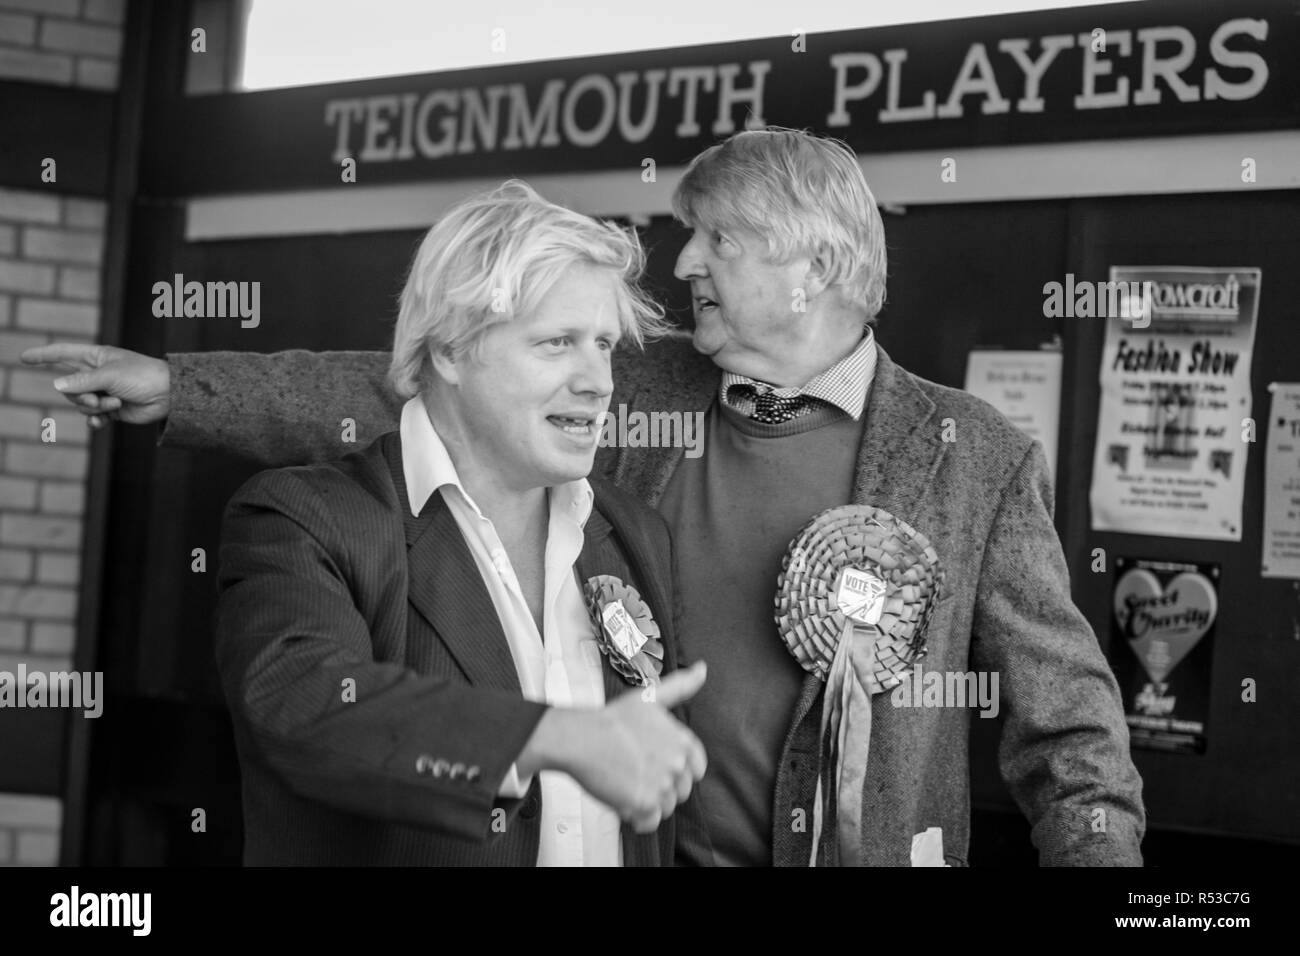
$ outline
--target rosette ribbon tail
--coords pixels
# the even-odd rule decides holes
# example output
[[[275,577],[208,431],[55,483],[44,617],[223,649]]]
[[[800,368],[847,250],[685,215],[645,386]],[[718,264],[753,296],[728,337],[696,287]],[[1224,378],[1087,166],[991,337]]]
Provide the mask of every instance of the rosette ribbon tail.
[[[831,508],[814,517],[792,542],[776,584],[775,623],[787,647],[804,670],[824,680],[810,865],[864,865],[862,819],[872,720],[872,696],[895,688],[926,651],[925,633],[944,578],[936,551],[921,533],[882,509],[860,504]]]
[[[876,637],[875,628],[856,627],[852,621],[845,621],[824,689],[821,731],[823,761],[819,771],[813,811],[812,846],[809,866],[816,866],[827,820],[834,819],[833,845],[826,848],[831,865],[862,866],[861,837],[861,812],[871,730],[871,694],[860,675],[869,672]]]

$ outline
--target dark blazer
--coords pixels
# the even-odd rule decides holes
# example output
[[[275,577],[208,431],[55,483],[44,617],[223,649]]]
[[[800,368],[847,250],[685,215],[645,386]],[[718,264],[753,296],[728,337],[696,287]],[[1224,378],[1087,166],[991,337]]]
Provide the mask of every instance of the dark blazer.
[[[217,662],[233,718],[241,765],[247,864],[534,865],[538,854],[541,799],[537,776],[525,800],[498,799],[495,792],[546,708],[523,698],[507,639],[465,541],[440,493],[433,494],[419,517],[410,515],[402,468],[400,436],[394,431],[341,461],[263,472],[241,488],[228,507],[221,551],[217,638]],[[616,575],[639,590],[660,626],[666,649],[665,673],[676,666],[670,539],[661,517],[599,479],[577,571],[582,581],[597,573]],[[697,811],[687,804],[653,834],[640,836],[624,825],[622,836],[625,865],[672,864],[676,820]],[[605,663],[606,699],[632,689]]]
[[[1087,621],[1071,600],[1067,568],[1053,522],[1054,492],[1041,445],[1025,436],[990,405],[962,391],[924,380],[895,364],[882,346],[868,402],[850,502],[884,508],[924,533],[936,548],[947,579],[929,626],[925,671],[997,671],[1003,728],[998,763],[1009,790],[1030,823],[1041,863],[1063,865],[1140,865],[1145,820],[1140,779],[1132,762],[1118,688]],[[340,418],[354,417],[360,435],[391,429],[401,405],[384,385],[385,353],[294,353],[208,353],[171,356],[171,414],[163,438],[166,442],[232,451],[266,462],[314,460],[338,451]],[[863,859],[870,864],[909,865],[913,837],[931,827],[941,827],[947,863],[966,864],[969,827],[969,709],[897,708],[884,693],[874,698],[870,764],[862,804]],[[667,341],[619,360],[612,403],[643,411],[705,411],[715,399],[721,372],[683,341]],[[774,793],[773,861],[779,865],[805,865],[811,836],[791,823],[812,806],[816,767],[816,735],[823,684],[809,676],[790,721]],[[679,448],[603,449],[596,466],[641,500],[655,505],[685,452]]]

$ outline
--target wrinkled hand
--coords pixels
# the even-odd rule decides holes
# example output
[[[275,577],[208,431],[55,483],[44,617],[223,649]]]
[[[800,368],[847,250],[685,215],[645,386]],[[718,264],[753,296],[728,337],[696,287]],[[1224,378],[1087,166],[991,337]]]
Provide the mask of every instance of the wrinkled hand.
[[[112,419],[132,424],[145,424],[160,421],[168,415],[170,378],[168,365],[165,361],[113,346],[64,343],[55,343],[26,350],[20,357],[24,364],[72,373],[54,381],[53,385],[88,419],[91,428],[99,428]]]
[[[563,756],[552,765],[570,774],[590,794],[612,808],[639,833],[652,833],[690,794],[695,782],[702,778],[707,766],[706,752],[695,734],[668,712],[672,708],[694,696],[706,680],[706,670],[702,661],[689,669],[669,674],[653,691],[652,697],[640,689],[628,691],[598,711],[548,711],[562,723],[552,724],[548,731],[560,736]]]

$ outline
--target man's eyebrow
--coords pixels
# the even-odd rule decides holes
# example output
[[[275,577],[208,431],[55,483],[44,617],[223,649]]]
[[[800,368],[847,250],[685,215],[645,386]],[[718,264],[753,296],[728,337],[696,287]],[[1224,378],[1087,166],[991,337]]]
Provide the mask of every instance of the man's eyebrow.
[[[579,338],[589,333],[588,327],[582,326],[569,326],[547,325],[536,330],[536,335],[541,338],[548,339],[563,336]],[[596,329],[595,337],[602,338],[612,338],[616,341],[623,336],[621,327],[611,332]]]

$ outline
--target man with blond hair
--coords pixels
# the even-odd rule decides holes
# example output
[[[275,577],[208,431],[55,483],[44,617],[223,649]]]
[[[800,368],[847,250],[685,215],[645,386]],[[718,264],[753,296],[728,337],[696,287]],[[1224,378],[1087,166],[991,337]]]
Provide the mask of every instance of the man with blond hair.
[[[663,519],[612,486],[588,482],[603,413],[612,394],[611,355],[621,339],[639,346],[662,315],[637,289],[643,256],[636,236],[547,202],[525,185],[513,182],[456,206],[429,231],[414,258],[400,303],[389,378],[402,404],[398,428],[340,461],[262,472],[231,499],[223,535],[216,630],[217,662],[232,713],[243,775],[245,858],[250,864],[531,865],[672,865],[677,809],[706,767],[700,741],[667,710],[690,697],[704,680],[702,668],[676,673],[671,554]],[[618,644],[597,644],[587,593],[594,581],[617,582],[604,599],[635,610],[644,645],[617,668]]]
[[[823,763],[821,722],[825,683],[798,665],[781,640],[772,612],[778,572],[792,537],[819,511],[844,504],[873,505],[918,529],[932,544],[946,577],[928,624],[926,670],[998,674],[1003,722],[999,766],[1045,865],[1140,865],[1145,816],[1118,691],[1091,628],[1070,597],[1067,569],[1053,522],[1054,495],[1043,449],[987,404],[961,391],[921,379],[898,366],[875,339],[874,325],[885,298],[886,250],[882,221],[856,158],[844,144],[790,129],[741,132],[694,158],[673,195],[674,214],[691,231],[675,271],[691,288],[695,324],[690,342],[667,340],[616,364],[616,402],[633,410],[705,413],[704,454],[690,459],[674,448],[609,448],[596,467],[661,513],[673,530],[678,557],[682,655],[709,663],[709,684],[691,703],[690,722],[711,756],[700,790],[710,839],[680,838],[682,856],[702,863],[806,865],[813,853],[812,820]],[[125,414],[156,421],[171,409],[164,442],[230,449],[265,460],[318,457],[337,440],[330,430],[341,414],[392,417],[392,405],[333,398],[374,395],[378,365],[356,354],[169,355],[168,363],[104,352],[64,384],[88,414]],[[816,863],[966,864],[970,818],[969,711],[963,707],[902,708],[880,693],[871,701],[870,755],[860,796],[856,846],[822,840]],[[84,359],[52,348],[39,357]],[[260,381],[294,395],[281,401]]]

